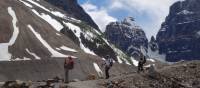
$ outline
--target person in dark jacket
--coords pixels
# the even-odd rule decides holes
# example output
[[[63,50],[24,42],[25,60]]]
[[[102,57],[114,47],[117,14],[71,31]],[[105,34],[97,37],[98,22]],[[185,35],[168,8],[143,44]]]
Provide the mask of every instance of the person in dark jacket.
[[[69,73],[69,70],[72,70],[74,67],[74,62],[72,57],[70,55],[69,57],[65,59],[64,65],[65,73],[65,83],[68,83],[69,81],[68,77]]]
[[[105,59],[106,59],[104,63],[105,67],[105,72],[106,78],[107,80],[110,76],[109,73],[109,71],[113,64],[113,59],[109,57],[111,56],[107,55]]]
[[[143,67],[146,62],[146,57],[143,55],[142,54],[138,63],[138,73],[145,70],[144,69]]]

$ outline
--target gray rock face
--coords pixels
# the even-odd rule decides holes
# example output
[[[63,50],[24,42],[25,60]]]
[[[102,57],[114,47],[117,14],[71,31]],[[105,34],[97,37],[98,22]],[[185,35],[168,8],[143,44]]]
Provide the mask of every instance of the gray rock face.
[[[93,27],[99,31],[99,27],[97,25],[92,19],[84,10],[78,3],[77,0],[44,0],[52,4],[53,5],[54,5],[59,8],[64,10],[65,11],[70,15],[76,18],[86,22],[87,24]]]
[[[156,40],[154,36],[152,36],[150,42],[149,43],[149,47],[147,48],[149,48],[153,51],[159,50],[158,49],[158,45]]]
[[[137,56],[139,54],[141,46],[145,48],[147,48],[148,44],[148,41],[144,32],[134,21],[134,18],[130,17],[127,17],[129,18],[125,18],[122,22],[113,22],[108,25],[107,25],[105,33],[106,38],[112,43],[122,50],[128,54],[132,56]]]
[[[199,54],[200,46],[200,1],[198,0],[186,0],[184,1],[180,1],[176,3],[170,7],[170,12],[166,19],[167,20],[163,23],[161,28],[157,35],[157,39],[160,53],[165,53],[166,55],[166,60],[169,61],[177,61],[182,59],[183,60],[188,60],[199,59],[200,57],[200,52]]]

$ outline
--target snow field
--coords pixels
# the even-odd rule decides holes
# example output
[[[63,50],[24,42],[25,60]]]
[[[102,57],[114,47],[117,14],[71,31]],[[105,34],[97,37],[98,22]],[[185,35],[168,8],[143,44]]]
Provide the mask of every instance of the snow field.
[[[102,71],[97,64],[97,63],[94,62],[93,65],[98,74],[99,77],[103,77],[103,72]]]

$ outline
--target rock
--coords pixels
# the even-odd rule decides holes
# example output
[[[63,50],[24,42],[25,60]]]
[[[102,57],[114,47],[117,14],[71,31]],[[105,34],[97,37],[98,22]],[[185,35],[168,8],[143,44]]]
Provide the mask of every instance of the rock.
[[[199,28],[200,22],[200,1],[198,0],[185,0],[183,1],[179,1],[174,4],[170,7],[170,11],[165,21],[162,25],[161,28],[158,33],[157,36],[156,40],[157,40],[159,47],[159,52],[162,54],[166,54],[166,60],[171,62],[175,62],[181,60],[199,60],[200,56],[199,52],[200,48],[200,26]]]
[[[152,51],[156,52],[154,51],[158,50],[158,47],[157,42],[154,36],[152,36],[150,42],[149,41],[149,46],[148,49],[149,47]]]
[[[3,84],[2,88],[29,88],[31,86],[22,81],[18,80],[15,81],[6,81],[4,85]]]
[[[140,53],[140,48],[143,47],[146,49],[147,49],[148,43],[148,41],[144,32],[139,26],[135,23],[134,18],[130,17],[128,17],[123,20],[124,21],[118,22],[111,22],[111,23],[107,25],[105,33],[106,38],[113,44],[117,47],[131,56],[135,56],[135,57],[139,55],[141,52]]]

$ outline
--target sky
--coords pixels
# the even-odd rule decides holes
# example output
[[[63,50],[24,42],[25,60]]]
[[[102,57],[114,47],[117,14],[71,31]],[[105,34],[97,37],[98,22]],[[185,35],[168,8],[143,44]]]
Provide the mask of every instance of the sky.
[[[138,25],[144,30],[148,39],[153,35],[153,36],[157,36],[156,35],[161,26],[162,22],[164,22],[167,15],[168,15],[170,6],[174,3],[181,0],[78,0],[79,3],[84,9],[92,18],[96,23],[98,25],[102,32],[104,32],[107,24],[111,22],[120,21],[124,19],[126,17],[134,17],[137,24]]]

